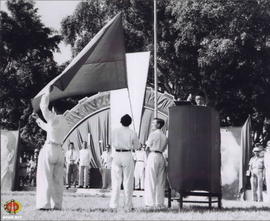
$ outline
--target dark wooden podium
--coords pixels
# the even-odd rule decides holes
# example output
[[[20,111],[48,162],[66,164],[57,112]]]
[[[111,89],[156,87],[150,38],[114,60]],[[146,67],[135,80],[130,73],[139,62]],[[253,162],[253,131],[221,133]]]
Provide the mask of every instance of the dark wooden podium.
[[[221,179],[220,170],[221,164],[220,141],[220,133],[219,116],[217,112],[212,108],[200,106],[195,106],[189,105],[187,106],[174,106],[169,109],[169,135],[168,158],[168,179],[169,183],[168,202],[170,208],[171,200],[178,200],[181,209],[184,202],[193,203],[207,203],[211,209],[213,203],[218,203],[218,207],[221,208]],[[197,196],[207,196],[208,201],[185,200],[185,197],[190,195]],[[180,197],[176,199],[171,197],[171,189],[173,189],[179,193]]]

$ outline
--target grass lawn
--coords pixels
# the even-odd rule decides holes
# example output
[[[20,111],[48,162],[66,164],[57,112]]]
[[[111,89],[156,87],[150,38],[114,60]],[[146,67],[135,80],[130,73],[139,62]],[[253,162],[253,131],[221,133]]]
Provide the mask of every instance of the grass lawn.
[[[270,220],[270,206],[266,203],[262,203],[222,200],[223,209],[219,210],[216,208],[209,210],[206,205],[200,206],[193,204],[184,204],[183,209],[179,210],[177,201],[173,201],[172,208],[159,211],[150,211],[145,209],[143,203],[143,198],[139,197],[134,197],[133,200],[135,211],[129,212],[125,212],[122,208],[117,212],[113,212],[108,209],[109,201],[109,197],[103,196],[105,197],[86,194],[81,194],[68,192],[64,192],[63,210],[59,211],[41,211],[35,210],[35,192],[31,191],[23,191],[19,192],[7,192],[1,194],[1,220],[7,220],[7,216],[13,216],[15,215],[9,215],[3,208],[4,203],[12,199],[19,201],[22,205],[22,210],[16,216],[20,216],[15,220]],[[123,205],[122,196],[121,197],[120,205]]]

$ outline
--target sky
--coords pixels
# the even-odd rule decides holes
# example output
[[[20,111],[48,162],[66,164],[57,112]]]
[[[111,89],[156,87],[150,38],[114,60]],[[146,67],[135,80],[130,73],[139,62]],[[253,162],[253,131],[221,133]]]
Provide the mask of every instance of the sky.
[[[80,1],[81,0],[34,0],[36,3],[35,7],[39,8],[38,9],[38,13],[41,17],[42,22],[47,26],[54,29],[58,31],[60,31],[62,19],[69,15],[73,14],[74,11],[77,5]],[[71,47],[62,42],[59,46],[61,52],[59,53],[54,53],[54,57],[56,62],[59,64],[61,64],[65,62],[71,58]],[[1,6],[1,10],[6,11],[7,11],[6,2],[6,0],[0,0]]]

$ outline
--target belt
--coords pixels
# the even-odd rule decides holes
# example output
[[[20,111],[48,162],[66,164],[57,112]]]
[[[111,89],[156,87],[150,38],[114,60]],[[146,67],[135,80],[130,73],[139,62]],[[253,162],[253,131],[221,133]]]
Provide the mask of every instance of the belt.
[[[136,162],[145,162],[142,160],[136,160]]]
[[[161,151],[149,151],[152,152],[163,154],[162,153]]]
[[[51,144],[56,146],[60,146],[61,148],[62,144],[58,143],[57,143],[53,141],[48,140],[48,141],[45,142],[45,144]]]
[[[128,149],[115,149],[116,152],[130,152],[132,150]]]

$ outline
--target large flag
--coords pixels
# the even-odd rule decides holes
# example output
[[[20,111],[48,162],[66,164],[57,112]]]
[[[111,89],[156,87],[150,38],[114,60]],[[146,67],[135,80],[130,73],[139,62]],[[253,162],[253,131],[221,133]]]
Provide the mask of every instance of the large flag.
[[[242,156],[240,157],[240,161],[239,180],[239,191],[241,192],[245,190],[245,188],[247,181],[246,172],[248,168],[249,158],[250,160],[252,148],[251,129],[251,120],[250,116],[249,116],[242,128],[241,133],[241,152]]]
[[[53,89],[50,95],[50,101],[53,101],[62,98],[80,95],[87,95],[93,93],[123,88],[127,88],[127,83],[126,64],[124,38],[121,14],[119,13],[105,26],[101,29],[85,47],[72,61],[61,74],[50,82],[33,98],[32,103],[34,111],[39,110],[39,105],[41,97],[44,92],[49,86],[54,85]]]

